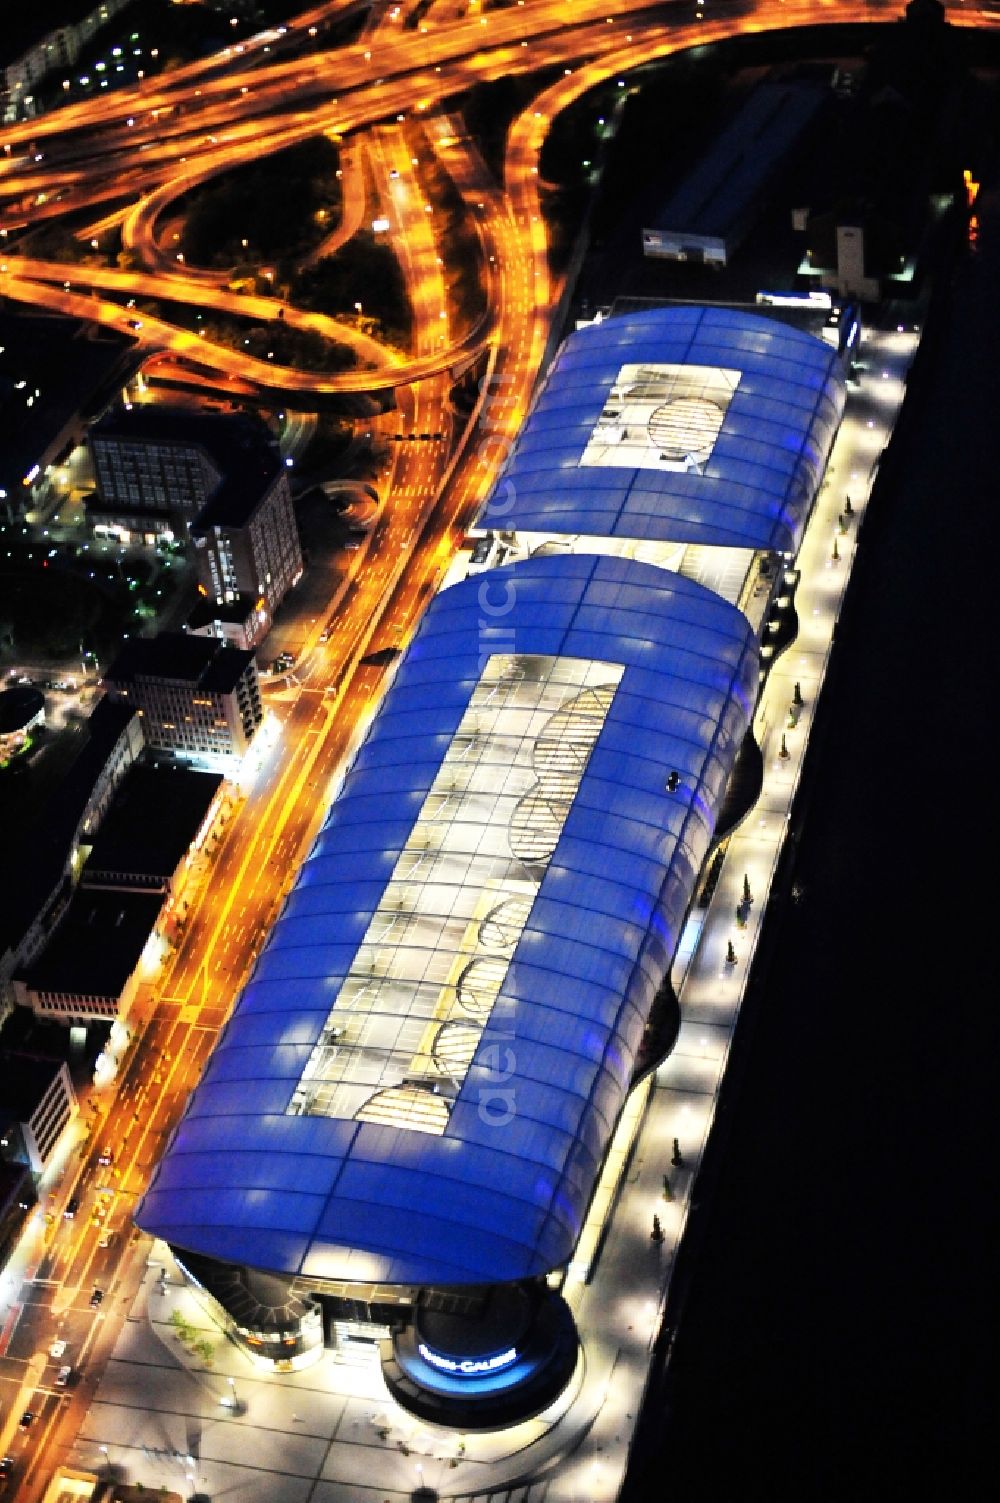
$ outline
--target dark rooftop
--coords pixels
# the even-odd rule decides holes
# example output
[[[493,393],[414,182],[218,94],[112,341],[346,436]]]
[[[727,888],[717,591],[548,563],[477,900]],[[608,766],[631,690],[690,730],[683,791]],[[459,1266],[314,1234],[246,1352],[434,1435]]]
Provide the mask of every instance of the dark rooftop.
[[[78,411],[88,418],[100,410],[134,364],[134,341],[96,326],[62,317],[0,311],[0,485],[12,499],[20,495],[23,481]]]
[[[0,1079],[3,1083],[0,1099],[0,1125],[15,1121],[26,1121],[31,1117],[62,1067],[61,1060],[27,1052],[4,1050],[0,1052]]]
[[[136,638],[127,642],[105,674],[106,681],[113,684],[127,684],[141,677],[183,681],[210,691],[232,692],[248,663],[253,661],[253,654],[221,643],[218,639],[178,632],[161,634],[150,638]]]
[[[90,855],[81,874],[82,885],[100,878],[100,873],[133,874],[136,878],[170,878],[200,829],[214,797],[225,779],[220,775],[178,767],[135,765],[129,770],[99,830]]]
[[[0,1218],[7,1212],[16,1200],[25,1200],[33,1204],[36,1198],[33,1186],[33,1176],[29,1165],[0,1158]]]
[[[69,846],[100,775],[114,747],[138,712],[135,708],[105,699],[99,701],[86,722],[84,743],[54,795],[46,801],[27,799],[3,831],[0,849],[0,950],[18,942],[58,884],[68,856]]]
[[[249,664],[255,664],[255,656],[253,652],[226,645],[220,648],[201,681],[204,688],[210,692],[229,693],[234,690]]]
[[[156,442],[202,447],[210,454],[214,454],[216,446],[238,441],[233,434],[242,429],[256,435],[259,425],[245,415],[207,412],[184,406],[155,402],[135,404],[129,408],[117,406],[106,413],[92,431],[95,437],[109,436],[124,440]]]
[[[724,235],[738,224],[762,191],[766,181],[829,96],[829,90],[814,83],[790,80],[759,84],[655,217],[654,227],[673,232],[688,231],[695,234]]]
[[[189,614],[185,623],[187,630],[192,631],[208,626],[216,622],[228,622],[244,625],[248,624],[256,609],[256,600],[251,594],[241,594],[232,602],[218,603],[206,598],[201,598]]]
[[[204,451],[223,478],[193,523],[192,532],[203,531],[213,525],[243,525],[262,495],[281,472],[283,464],[269,429],[262,422],[246,414],[204,413],[166,404],[138,404],[129,409],[118,409],[106,415],[92,430],[93,437],[111,436],[121,439],[196,446]]]
[[[232,450],[226,457],[223,479],[192,523],[190,531],[194,535],[203,534],[211,526],[243,526],[264,493],[275,481],[283,469],[283,463],[275,450],[258,445]]]
[[[136,968],[163,904],[162,894],[130,893],[92,889],[77,889],[62,920],[40,957],[21,976],[32,989],[116,998]]]

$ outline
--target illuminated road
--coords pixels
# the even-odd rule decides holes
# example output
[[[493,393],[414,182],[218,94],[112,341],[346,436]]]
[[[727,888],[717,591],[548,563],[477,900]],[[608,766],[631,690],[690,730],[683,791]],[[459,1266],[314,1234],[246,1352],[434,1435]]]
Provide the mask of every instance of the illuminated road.
[[[130,1216],[323,817],[331,789],[383,692],[388,671],[361,661],[371,649],[403,646],[504,459],[528,408],[563,288],[548,269],[548,238],[539,195],[538,155],[556,114],[589,89],[672,52],[742,32],[824,21],[891,20],[903,5],[763,0],[757,5],[710,4],[702,20],[689,2],[672,7],[636,0],[608,16],[607,0],[539,0],[487,14],[441,0],[410,30],[386,8],[374,13],[357,41],[330,51],[324,44],[325,22],[358,6],[322,4],[297,17],[279,43],[247,42],[143,83],[4,128],[0,142],[0,295],[99,322],[134,337],[148,355],[146,367],[225,394],[320,394],[392,390],[396,409],[366,421],[388,450],[378,512],[333,620],[318,619],[300,656],[291,693],[268,696],[279,734],[192,900],[182,940],[155,986],[148,1023],[112,1099],[102,1103],[80,1172],[78,1218],[48,1228],[2,1378],[5,1405],[15,1374],[38,1418],[14,1444],[21,1475],[17,1497],[33,1503],[50,1469],[73,1439],[117,1330],[143,1242],[133,1242]],[[228,290],[226,274],[177,263],[162,228],[192,186],[319,133],[341,138],[343,215],[308,258],[331,254],[372,217],[387,218],[414,313],[411,349],[402,353],[371,337],[363,324]],[[360,368],[333,375],[275,366],[126,306],[128,298],[145,298],[309,330],[353,349]],[[474,81],[559,67],[566,71],[538,92],[509,132],[503,187],[497,184],[468,140],[457,102]],[[449,294],[456,272],[421,170],[430,158],[449,176],[467,208],[480,247],[485,313],[470,328]],[[33,257],[31,227],[93,210],[80,237],[115,223],[143,269],[127,271]],[[482,368],[477,405],[460,421],[450,404],[453,373],[478,356]],[[56,1333],[64,1335],[78,1379],[60,1394],[44,1354]],[[978,25],[989,19],[963,10],[956,23]],[[106,1292],[99,1310],[88,1303],[94,1285]],[[111,1166],[96,1161],[106,1146],[115,1154]]]

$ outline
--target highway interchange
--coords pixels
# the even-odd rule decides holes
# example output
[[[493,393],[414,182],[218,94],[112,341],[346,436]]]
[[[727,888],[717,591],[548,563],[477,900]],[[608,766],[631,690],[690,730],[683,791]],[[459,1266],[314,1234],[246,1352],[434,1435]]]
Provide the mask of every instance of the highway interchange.
[[[32,1426],[6,1443],[18,1466],[18,1497],[33,1501],[76,1433],[126,1307],[123,1295],[147,1249],[129,1218],[322,819],[340,771],[377,705],[387,670],[370,653],[403,646],[493,480],[524,417],[546,350],[564,315],[564,286],[549,268],[538,155],[555,116],[583,93],[658,57],[744,31],[832,20],[890,19],[902,5],[765,0],[756,5],[632,3],[609,10],[608,0],[526,0],[496,11],[446,1],[429,6],[418,27],[404,26],[408,5],[362,7],[340,1],[304,11],[277,40],[249,40],[158,77],[2,129],[0,157],[0,294],[16,303],[92,319],[135,338],[151,366],[230,398],[247,393],[309,409],[310,399],[350,392],[392,392],[396,407],[365,422],[385,444],[386,466],[377,483],[382,504],[334,614],[312,623],[289,686],[269,694],[272,733],[257,776],[245,790],[190,909],[182,936],[145,1003],[146,1025],[125,1063],[117,1090],[97,1096],[91,1134],[61,1183],[20,1294],[21,1319],[3,1326],[0,1355],[0,1440],[25,1407],[36,1415]],[[388,218],[414,316],[411,349],[392,349],[351,320],[295,309],[285,299],[232,292],[219,272],[180,263],[165,228],[181,195],[243,162],[322,133],[338,141],[345,211],[322,247],[327,254],[374,217]],[[354,349],[357,365],[335,374],[282,367],[212,342],[163,316],[137,319],[128,297],[244,315],[312,330]],[[465,202],[480,247],[486,312],[466,326],[449,300],[446,248],[412,154],[412,123]],[[465,133],[458,100],[475,81],[544,71],[546,81],[509,129],[503,185],[493,178]],[[114,225],[139,269],[128,271],[31,255],[31,228],[69,215],[81,241]],[[459,415],[450,400],[454,379],[475,361],[479,396],[470,414]],[[361,29],[353,42],[327,48],[327,23],[356,11]],[[63,1338],[75,1378],[59,1391],[48,1347]],[[80,1211],[72,1222],[59,1215],[79,1172]],[[408,432],[442,434],[436,443],[389,443]],[[980,19],[972,9],[954,14],[960,25]],[[98,1309],[89,1303],[95,1285],[107,1295]]]

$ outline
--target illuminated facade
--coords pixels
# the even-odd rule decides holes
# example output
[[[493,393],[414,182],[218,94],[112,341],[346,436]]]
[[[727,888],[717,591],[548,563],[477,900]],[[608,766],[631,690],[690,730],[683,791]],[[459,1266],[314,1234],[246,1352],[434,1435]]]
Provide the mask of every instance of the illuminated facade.
[[[249,610],[246,646],[252,649],[269,633],[277,607],[303,575],[303,560],[286,468],[278,456],[266,451],[257,454],[255,464],[248,460],[225,480],[189,527],[200,591],[206,604],[219,611],[237,604]]]
[[[461,1428],[498,1427],[537,1412],[568,1383],[577,1358],[577,1335],[560,1291],[629,1091],[653,1061],[640,1054],[654,999],[664,983],[718,827],[733,769],[748,734],[761,677],[763,616],[781,574],[772,561],[797,547],[843,407],[837,355],[819,341],[763,317],[687,308],[607,321],[566,341],[482,518],[483,538],[502,533],[510,563],[470,574],[437,594],[402,660],[137,1214],[140,1226],[165,1240],[238,1340],[256,1355],[292,1367],[320,1346],[377,1342],[389,1391],[417,1415]],[[254,1290],[257,1280],[279,1281],[284,1313]],[[704,578],[690,577],[694,549]]]
[[[502,473],[477,521],[480,531],[515,532],[530,549],[555,536],[605,540],[645,558],[657,546],[738,548],[795,554],[843,412],[845,387],[838,349],[778,319],[740,309],[682,305],[625,314],[578,330],[565,341],[551,366]]]
[[[395,1302],[396,1361],[409,1363],[408,1338],[450,1360],[488,1363],[515,1344],[527,1359],[486,1368],[499,1395],[501,1370],[514,1386],[538,1377],[555,1348],[567,1353],[563,1307],[544,1279],[568,1263],[630,1082],[649,1009],[672,957],[757,691],[758,657],[753,631],[739,611],[696,584],[626,560],[540,559],[465,581],[434,600],[345,781],[143,1203],[139,1223],[187,1254],[264,1269],[327,1299],[331,1322],[357,1302],[385,1309]],[[469,1313],[468,1349],[458,1354],[431,1334],[456,1302]],[[475,1345],[499,1304],[508,1312],[491,1350]]]
[[[154,753],[228,773],[246,752],[264,716],[254,654],[221,644],[217,639],[179,633],[162,633],[152,638],[135,638],[126,643],[104,676],[104,684],[112,698],[136,707],[142,715],[145,740]]]

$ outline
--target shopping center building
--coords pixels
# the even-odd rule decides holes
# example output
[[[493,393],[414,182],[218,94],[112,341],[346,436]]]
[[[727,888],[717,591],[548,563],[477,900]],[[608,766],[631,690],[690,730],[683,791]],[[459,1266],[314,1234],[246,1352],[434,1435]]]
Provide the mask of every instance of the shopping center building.
[[[629,1092],[658,1058],[648,1030],[708,858],[716,846],[762,678],[762,639],[813,502],[844,403],[842,360],[835,346],[772,319],[733,309],[668,308],[615,317],[572,335],[560,351],[479,522],[490,567],[448,584],[433,600],[358,751],[140,1208],[138,1224],[165,1241],[234,1339],[258,1359],[291,1368],[328,1347],[377,1352],[389,1391],[415,1414],[460,1429],[499,1427],[539,1411],[568,1384],[579,1361],[579,1340],[561,1291]]]

